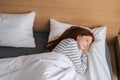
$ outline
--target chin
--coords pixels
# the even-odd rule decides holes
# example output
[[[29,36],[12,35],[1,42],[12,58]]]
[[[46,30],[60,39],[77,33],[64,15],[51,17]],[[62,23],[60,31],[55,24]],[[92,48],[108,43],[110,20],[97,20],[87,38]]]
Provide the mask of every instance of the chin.
[[[79,49],[83,50],[85,49],[81,48]]]

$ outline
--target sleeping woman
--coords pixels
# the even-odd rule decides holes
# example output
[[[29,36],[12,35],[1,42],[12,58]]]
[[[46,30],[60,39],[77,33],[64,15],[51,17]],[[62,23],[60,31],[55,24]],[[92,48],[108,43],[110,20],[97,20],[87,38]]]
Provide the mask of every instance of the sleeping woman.
[[[84,74],[86,72],[88,64],[88,51],[92,42],[94,41],[94,36],[91,32],[90,30],[76,26],[72,26],[66,30],[60,37],[54,40],[47,43],[45,47],[45,51],[48,52],[57,52],[62,54],[70,60],[73,64],[75,68],[74,68],[76,72],[80,74]]]

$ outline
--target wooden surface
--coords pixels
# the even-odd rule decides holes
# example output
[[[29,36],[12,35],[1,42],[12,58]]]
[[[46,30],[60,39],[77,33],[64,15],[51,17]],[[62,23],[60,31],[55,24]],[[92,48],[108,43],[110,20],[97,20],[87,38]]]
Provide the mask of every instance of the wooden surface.
[[[115,38],[117,34],[120,27],[120,0],[0,0],[0,12],[3,13],[24,13],[32,11],[34,11],[36,12],[36,16],[35,20],[34,29],[36,31],[49,31],[49,19],[52,18],[53,18],[59,21],[68,23],[73,24],[86,26],[91,27],[101,25],[107,26],[107,41],[108,41],[111,54],[112,59],[112,63],[114,74],[114,80],[117,80],[116,66],[115,61],[114,50],[114,46]]]
[[[1,0],[0,3],[0,12],[7,13],[22,13],[26,12],[35,11],[37,13],[35,23],[36,25],[34,27],[35,30],[43,30],[47,31],[49,30],[48,21],[50,18],[54,18],[60,21],[66,22],[79,25],[92,26],[100,25],[104,25],[112,29],[108,29],[108,33],[112,32],[112,34],[108,36],[110,36],[110,37],[117,33],[120,23],[120,5],[120,1],[118,0],[83,0],[48,0]],[[115,28],[117,29],[114,29]]]

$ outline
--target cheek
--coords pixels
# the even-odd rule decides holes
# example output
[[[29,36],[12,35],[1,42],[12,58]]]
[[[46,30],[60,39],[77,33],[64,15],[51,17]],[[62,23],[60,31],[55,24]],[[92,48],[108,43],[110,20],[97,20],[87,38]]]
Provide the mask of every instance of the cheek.
[[[78,44],[79,48],[81,44],[79,42]]]
[[[83,44],[81,41],[79,41],[78,45],[80,48]]]
[[[79,49],[83,48],[84,40],[80,38],[78,40],[78,45]]]
[[[81,45],[85,42],[83,40],[79,40],[79,44]]]
[[[78,45],[82,44],[81,43],[80,39],[79,41],[78,39]]]
[[[80,49],[80,41],[77,41],[77,44]]]

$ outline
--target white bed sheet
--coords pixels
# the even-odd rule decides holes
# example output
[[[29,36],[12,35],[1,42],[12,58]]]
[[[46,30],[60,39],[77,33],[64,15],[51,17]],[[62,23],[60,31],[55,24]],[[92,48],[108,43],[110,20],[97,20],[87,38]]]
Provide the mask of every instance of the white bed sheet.
[[[84,75],[80,75],[75,72],[74,67],[71,61],[63,55],[59,53],[51,52],[47,53],[37,54],[25,56],[14,57],[16,58],[10,58],[0,59],[0,80],[111,80],[110,72],[106,68],[107,63],[103,63],[102,68],[98,69],[100,68],[96,67],[98,68],[94,67],[99,64],[93,64],[91,67],[91,62],[89,62],[89,67],[87,71]],[[99,61],[98,59],[98,63],[101,63],[100,59]],[[103,70],[101,69],[103,68],[104,68]],[[90,57],[89,59],[91,59]]]

